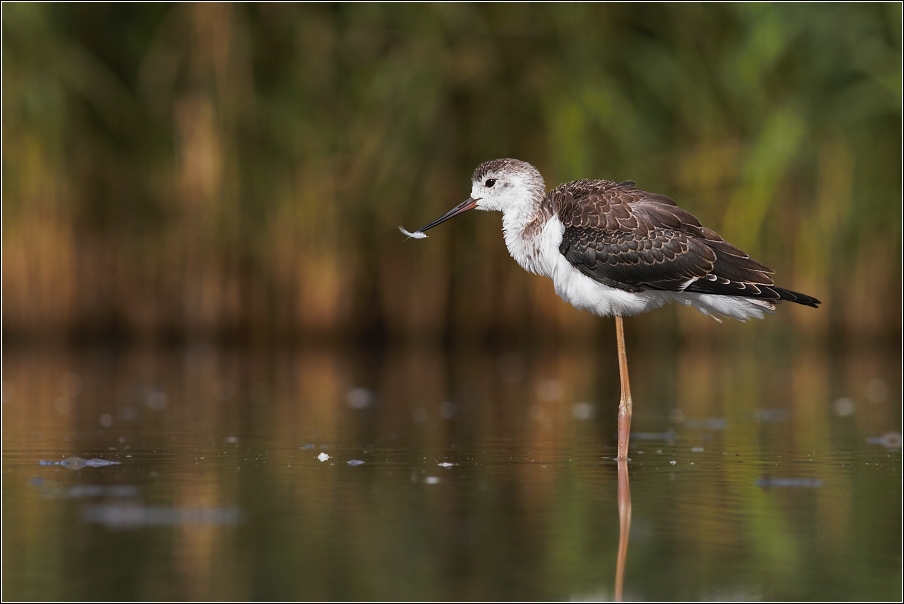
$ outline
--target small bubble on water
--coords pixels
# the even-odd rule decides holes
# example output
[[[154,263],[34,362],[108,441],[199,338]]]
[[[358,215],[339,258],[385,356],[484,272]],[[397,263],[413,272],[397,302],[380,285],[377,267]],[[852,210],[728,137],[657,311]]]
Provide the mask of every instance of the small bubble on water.
[[[317,457],[318,461],[324,462],[330,459],[330,457],[327,453],[323,452],[321,452]]]
[[[154,411],[162,411],[167,405],[168,399],[166,393],[159,391],[153,391],[148,394],[146,399],[148,408]]]
[[[68,396],[62,396],[58,397],[54,403],[54,409],[60,414],[64,415],[69,413],[72,407],[72,403]]]
[[[439,484],[440,480],[440,478],[435,476],[427,476],[424,480],[425,484],[436,485],[434,484]]]
[[[457,411],[456,406],[450,401],[443,401],[440,405],[440,414],[442,418],[447,420],[450,419],[456,415]]]
[[[559,380],[555,379],[546,379],[538,382],[536,388],[536,395],[541,401],[549,403],[558,401],[562,399],[564,392],[564,388]]]
[[[789,422],[790,414],[787,410],[781,409],[758,409],[754,411],[755,420],[761,423],[784,423]]]
[[[595,412],[593,405],[587,402],[577,402],[572,409],[572,414],[575,419],[580,420],[588,420],[593,418]]]
[[[674,466],[675,465],[677,464],[677,461],[673,459],[669,463]]]
[[[352,408],[358,410],[362,410],[371,406],[373,401],[373,393],[365,388],[356,387],[349,390],[346,396],[347,404]]]
[[[100,425],[106,428],[112,427],[113,423],[113,419],[112,415],[108,414],[102,414],[99,419]]]
[[[846,417],[852,415],[855,409],[855,404],[853,400],[847,397],[838,398],[833,404],[836,415],[842,417]]]
[[[365,462],[361,460],[356,459],[352,459],[347,462],[348,465],[353,466],[359,466],[364,464]]]
[[[122,407],[118,412],[117,416],[119,420],[128,422],[131,421],[135,421],[138,417],[138,408],[131,406]]]

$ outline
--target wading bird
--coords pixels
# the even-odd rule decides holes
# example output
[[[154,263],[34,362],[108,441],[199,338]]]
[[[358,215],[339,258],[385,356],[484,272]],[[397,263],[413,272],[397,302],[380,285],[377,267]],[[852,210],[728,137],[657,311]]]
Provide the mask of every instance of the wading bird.
[[[528,163],[513,159],[498,159],[481,164],[473,173],[471,197],[439,218],[412,233],[400,228],[409,237],[424,238],[427,230],[471,209],[503,212],[504,241],[512,257],[527,271],[552,278],[558,296],[577,308],[602,316],[615,316],[621,388],[618,421],[618,460],[627,459],[632,407],[622,318],[655,309],[669,302],[683,303],[717,319],[724,316],[743,321],[773,312],[776,304],[784,300],[817,308],[820,300],[776,286],[769,275],[773,272],[705,226],[668,197],[638,189],[633,181],[581,180],[561,185],[548,192],[540,172]]]

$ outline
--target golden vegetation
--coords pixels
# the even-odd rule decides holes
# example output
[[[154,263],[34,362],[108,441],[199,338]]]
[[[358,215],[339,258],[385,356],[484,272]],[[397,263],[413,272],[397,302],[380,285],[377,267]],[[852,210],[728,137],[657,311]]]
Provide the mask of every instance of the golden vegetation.
[[[772,5],[148,5],[11,5],[3,5],[3,330],[7,338],[124,337],[145,341],[229,338],[248,342],[375,335],[395,340],[501,336],[524,333],[575,337],[599,329],[599,322],[558,302],[549,284],[519,271],[504,251],[497,217],[470,216],[421,242],[403,241],[395,226],[422,224],[464,199],[471,171],[479,162],[504,155],[530,160],[552,184],[585,176],[637,181],[644,188],[668,194],[714,229],[777,271],[779,283],[823,299],[821,311],[781,309],[789,321],[816,334],[896,339],[900,334],[901,154],[901,7],[896,4]],[[683,312],[677,330],[700,330],[712,322]],[[637,321],[640,331],[673,324],[673,313]]]

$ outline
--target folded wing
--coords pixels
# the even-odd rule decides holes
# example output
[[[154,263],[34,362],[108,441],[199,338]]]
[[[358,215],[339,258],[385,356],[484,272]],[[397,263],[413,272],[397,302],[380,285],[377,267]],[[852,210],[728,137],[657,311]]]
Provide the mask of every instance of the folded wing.
[[[585,275],[608,286],[634,292],[655,290],[749,297],[776,301],[786,300],[815,307],[820,302],[812,297],[775,286],[769,268],[753,260],[745,252],[725,241],[715,232],[701,225],[694,216],[678,207],[670,198],[637,189],[632,182],[616,184],[608,181],[579,181],[556,188],[547,199],[565,227],[559,250],[572,265]]]

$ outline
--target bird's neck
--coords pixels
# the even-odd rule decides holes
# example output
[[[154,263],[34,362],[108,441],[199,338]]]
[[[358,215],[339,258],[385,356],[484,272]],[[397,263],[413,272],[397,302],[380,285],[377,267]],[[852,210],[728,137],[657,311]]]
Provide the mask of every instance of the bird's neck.
[[[527,271],[539,274],[546,274],[540,262],[541,232],[551,217],[551,213],[546,203],[533,203],[526,207],[506,209],[503,213],[503,230],[506,246],[513,258]]]

